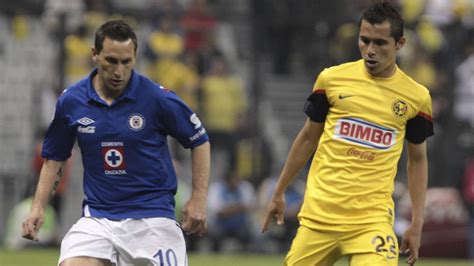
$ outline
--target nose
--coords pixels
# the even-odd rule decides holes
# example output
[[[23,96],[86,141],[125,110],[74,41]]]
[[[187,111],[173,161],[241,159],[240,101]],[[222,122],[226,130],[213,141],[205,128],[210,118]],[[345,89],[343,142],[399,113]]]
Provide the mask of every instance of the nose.
[[[367,53],[370,57],[371,56],[375,55],[376,51],[375,53],[375,45],[373,43],[369,43],[368,47],[367,48]]]
[[[121,77],[124,72],[124,65],[119,63],[119,65],[118,63],[114,69],[113,73],[115,77]]]

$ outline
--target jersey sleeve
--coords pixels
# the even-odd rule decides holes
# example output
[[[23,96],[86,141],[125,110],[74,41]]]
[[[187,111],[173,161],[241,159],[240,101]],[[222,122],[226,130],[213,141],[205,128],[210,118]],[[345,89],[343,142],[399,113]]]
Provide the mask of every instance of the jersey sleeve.
[[[405,138],[410,142],[415,144],[419,144],[426,140],[429,137],[434,135],[433,123],[432,118],[432,103],[431,98],[428,93],[424,102],[415,117],[407,121],[406,133]]]
[[[323,123],[325,120],[329,110],[329,102],[326,95],[325,82],[325,71],[322,71],[318,77],[313,87],[312,94],[308,97],[304,107],[304,111],[307,115],[312,121],[317,122]]]
[[[168,134],[178,140],[179,143],[185,148],[193,148],[209,140],[207,133],[201,122],[197,116],[177,95],[172,92],[167,92],[161,104],[162,110],[160,120],[164,122],[165,129]]]
[[[53,119],[49,126],[44,139],[42,150],[42,157],[48,159],[58,161],[65,161],[71,156],[71,152],[75,141],[76,135],[75,133],[68,125],[67,117],[64,115],[64,111],[62,101],[58,100],[56,106]]]

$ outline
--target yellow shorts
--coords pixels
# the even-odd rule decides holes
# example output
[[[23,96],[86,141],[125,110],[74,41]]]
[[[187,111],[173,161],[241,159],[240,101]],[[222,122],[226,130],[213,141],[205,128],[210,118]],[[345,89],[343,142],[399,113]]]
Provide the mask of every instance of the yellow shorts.
[[[310,229],[304,226],[300,226],[285,260],[284,265],[293,266],[306,266],[310,265],[323,266],[333,265],[337,261],[344,256],[349,256],[350,266],[394,266],[398,265],[398,242],[391,225],[387,223],[378,223],[376,224],[352,225],[335,226],[331,227],[326,226],[321,230]]]

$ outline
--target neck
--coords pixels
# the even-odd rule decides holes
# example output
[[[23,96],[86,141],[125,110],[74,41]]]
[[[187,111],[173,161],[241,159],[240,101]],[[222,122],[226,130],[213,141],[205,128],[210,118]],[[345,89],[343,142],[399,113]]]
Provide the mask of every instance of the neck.
[[[93,79],[92,83],[93,83],[94,90],[97,92],[98,96],[108,104],[111,105],[115,99],[116,99],[120,96],[124,89],[115,91],[113,90],[107,89],[107,88],[103,81],[101,81],[97,74]]]

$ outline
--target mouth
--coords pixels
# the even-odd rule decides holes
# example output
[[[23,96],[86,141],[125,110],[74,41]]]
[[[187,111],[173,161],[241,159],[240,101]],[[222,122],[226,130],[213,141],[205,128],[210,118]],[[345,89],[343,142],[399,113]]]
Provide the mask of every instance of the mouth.
[[[110,80],[112,84],[112,85],[116,86],[120,86],[121,85],[123,81],[118,79],[112,79]]]
[[[378,62],[376,60],[372,59],[366,59],[365,62],[366,66],[370,68],[374,68],[377,64]]]

